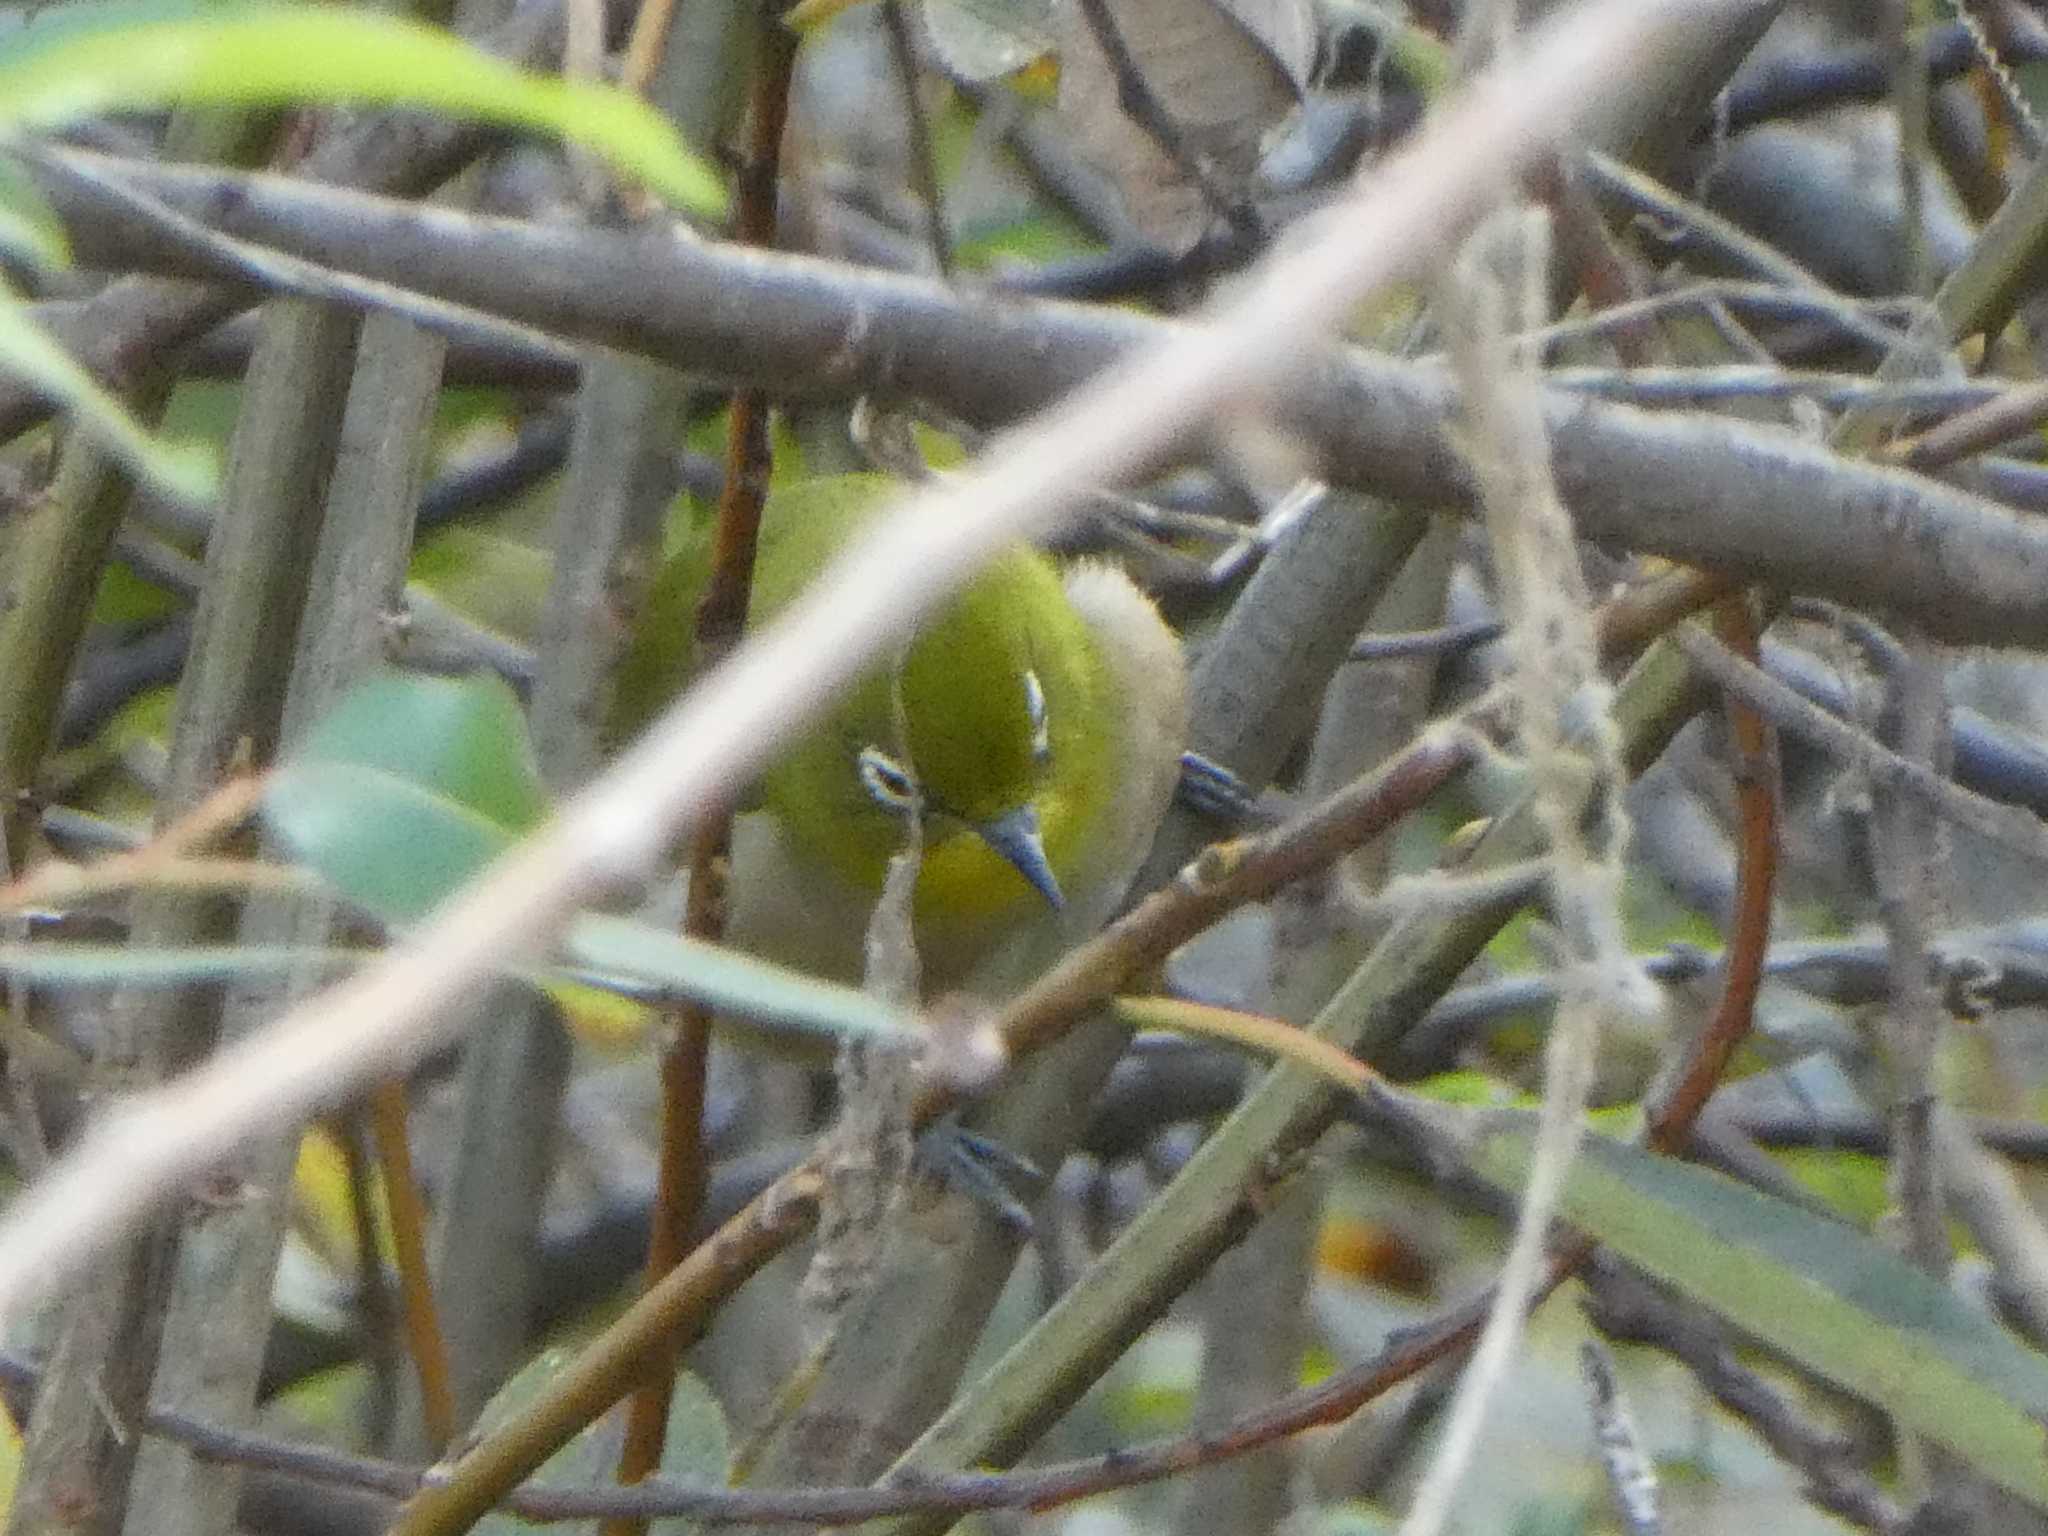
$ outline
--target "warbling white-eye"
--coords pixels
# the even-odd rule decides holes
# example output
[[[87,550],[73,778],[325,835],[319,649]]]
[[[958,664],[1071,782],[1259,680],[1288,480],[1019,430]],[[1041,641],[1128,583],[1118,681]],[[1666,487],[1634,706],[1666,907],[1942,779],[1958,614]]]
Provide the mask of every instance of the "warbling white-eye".
[[[1063,571],[1023,545],[1005,553],[918,631],[900,658],[901,741],[887,666],[877,668],[842,696],[828,717],[765,773],[735,824],[729,938],[750,950],[822,975],[859,979],[864,935],[890,859],[905,843],[904,815],[922,801],[924,849],[914,903],[916,940],[927,994],[965,987],[989,997],[1012,987],[1111,914],[1144,856],[1175,789],[1186,726],[1186,673],[1178,641],[1148,600],[1118,568],[1090,561]],[[849,475],[803,481],[775,491],[763,512],[749,622],[773,618],[892,495],[893,482],[875,475]],[[665,565],[623,667],[612,719],[616,736],[635,730],[689,683],[697,664],[693,620],[710,562],[710,521],[701,518]]]

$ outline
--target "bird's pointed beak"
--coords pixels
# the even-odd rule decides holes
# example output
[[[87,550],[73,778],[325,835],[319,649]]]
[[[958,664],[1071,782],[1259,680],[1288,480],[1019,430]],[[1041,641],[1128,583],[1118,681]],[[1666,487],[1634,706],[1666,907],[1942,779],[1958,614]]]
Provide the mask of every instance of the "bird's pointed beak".
[[[1064,898],[1046,855],[1035,807],[1027,804],[988,821],[975,824],[974,829],[984,842],[1013,866],[1056,912],[1064,908]]]

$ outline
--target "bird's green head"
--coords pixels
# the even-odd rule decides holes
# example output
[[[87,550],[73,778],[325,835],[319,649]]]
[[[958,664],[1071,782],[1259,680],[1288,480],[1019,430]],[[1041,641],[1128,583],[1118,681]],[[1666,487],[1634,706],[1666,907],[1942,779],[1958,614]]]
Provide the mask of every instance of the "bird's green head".
[[[923,936],[970,947],[1012,921],[1059,904],[1112,788],[1116,706],[1093,634],[1070,602],[1061,575],[1045,557],[1021,546],[1004,554],[918,631],[893,675],[903,706],[900,732],[891,700],[892,670],[879,667],[847,692],[823,722],[764,775],[755,799],[779,821],[792,850],[865,890],[879,891],[889,859],[904,846],[906,813],[922,807],[925,853],[915,903]],[[779,486],[763,512],[749,622],[769,620],[794,600],[899,487],[880,476],[844,475]],[[709,565],[710,523],[697,516],[684,523],[623,665],[609,725],[614,741],[638,729],[688,682],[697,668],[692,619]]]
[[[1101,680],[1094,669],[1092,641],[1048,560],[1022,548],[1007,553],[927,623],[904,653],[897,678],[902,708],[900,735],[886,671],[864,678],[810,738],[766,776],[761,795],[799,847],[823,856],[844,877],[878,890],[889,858],[904,844],[904,816],[921,807],[926,848],[917,894],[919,922],[977,926],[1029,906],[1062,905],[1061,878],[1078,851],[1097,731]]]

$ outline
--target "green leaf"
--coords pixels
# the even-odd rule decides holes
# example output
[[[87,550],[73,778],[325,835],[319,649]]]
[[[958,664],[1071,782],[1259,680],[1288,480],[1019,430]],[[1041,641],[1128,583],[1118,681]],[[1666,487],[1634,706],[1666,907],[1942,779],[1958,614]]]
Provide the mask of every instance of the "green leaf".
[[[282,842],[351,901],[388,923],[401,925],[418,920],[543,818],[548,805],[517,700],[495,677],[456,679],[391,674],[364,682],[343,699],[274,775],[265,795],[265,819]]]
[[[1721,1314],[1748,1333],[1894,1416],[1904,1427],[1947,1446],[1989,1479],[2038,1506],[2048,1509],[2048,1361],[1939,1283],[1860,1231],[1828,1221],[1712,1172],[1600,1137],[1590,1137],[1570,1174],[1561,1214],[1631,1261]],[[1471,1157],[1479,1173],[1504,1187],[1519,1188],[1527,1173],[1532,1136],[1530,1116],[1491,1118]]]
[[[84,430],[106,449],[145,478],[183,500],[202,504],[213,497],[216,479],[212,451],[199,444],[170,444],[155,437],[80,365],[31,320],[15,295],[0,287],[0,368],[36,389],[55,404],[73,412]]]
[[[520,709],[509,688],[493,676],[458,679],[392,674],[368,680],[351,691],[274,773],[263,800],[266,822],[289,851],[355,904],[390,925],[406,926],[432,910],[542,819],[548,807]],[[776,1049],[804,1055],[831,1053],[845,1036],[917,1037],[918,1021],[857,989],[823,982],[735,951],[621,918],[590,914],[575,920],[565,941],[572,977],[646,1001],[689,1001],[721,1011]]]
[[[12,160],[0,156],[0,249],[43,269],[62,269],[69,266],[71,257],[69,241],[61,221],[37,185]]]
[[[160,948],[78,942],[41,942],[22,944],[0,944],[0,973],[31,985],[51,988],[82,987],[170,988],[342,971],[367,958],[359,951],[295,946],[199,946]]]
[[[918,1038],[922,1029],[915,1019],[860,989],[823,981],[724,947],[624,918],[588,913],[571,924],[564,945],[578,980],[610,988],[642,1001],[688,1001],[722,1012],[721,1024],[748,1033],[772,1049],[802,1056],[829,1054],[846,1037]]]
[[[265,793],[265,818],[297,859],[313,868],[346,899],[390,925],[403,926],[420,919],[513,844],[507,830],[462,805],[385,770],[359,765],[306,763],[280,770]]]
[[[288,756],[292,764],[318,763],[377,769],[455,803],[508,833],[521,833],[538,825],[548,812],[548,800],[518,700],[504,681],[489,675],[456,678],[391,672],[370,678],[352,690]]]
[[[105,112],[149,110],[190,103],[251,107],[303,102],[370,105],[405,104],[556,135],[589,149],[678,206],[714,216],[724,208],[723,182],[706,164],[683,146],[663,119],[636,97],[612,87],[551,79],[520,71],[448,34],[409,20],[359,8],[254,4],[178,5],[103,4],[81,1],[41,13],[0,50],[0,129],[17,131],[50,126]]]

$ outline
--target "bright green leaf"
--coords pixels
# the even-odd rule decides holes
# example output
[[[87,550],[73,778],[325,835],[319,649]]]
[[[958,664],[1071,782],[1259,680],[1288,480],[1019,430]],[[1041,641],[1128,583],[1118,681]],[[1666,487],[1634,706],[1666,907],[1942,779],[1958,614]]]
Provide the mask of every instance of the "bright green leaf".
[[[1945,1445],[1995,1483],[2044,1508],[2048,1500],[2048,1358],[2034,1352],[1986,1315],[1873,1239],[1711,1172],[1604,1138],[1588,1138],[1570,1176],[1561,1214],[1630,1261],[1676,1287],[1793,1359],[1893,1415],[1905,1427]],[[1526,1177],[1532,1134],[1529,1116],[1491,1118],[1473,1153],[1473,1165],[1489,1180],[1516,1189]]]
[[[725,203],[720,177],[681,144],[664,120],[643,102],[616,88],[547,78],[521,71],[444,32],[405,19],[358,8],[277,5],[145,6],[80,1],[41,13],[0,50],[0,128],[19,130],[50,126],[105,112],[151,110],[190,103],[252,107],[305,102],[369,105],[405,104],[561,136],[597,154],[675,204],[715,216]]]

